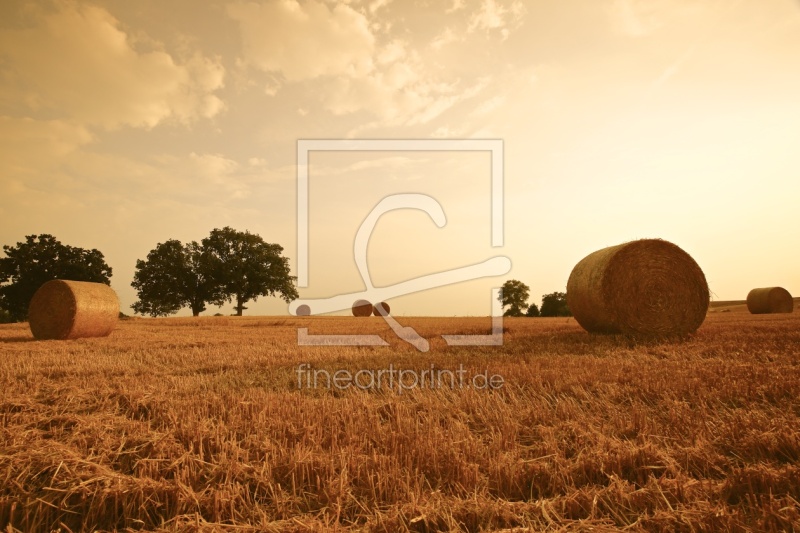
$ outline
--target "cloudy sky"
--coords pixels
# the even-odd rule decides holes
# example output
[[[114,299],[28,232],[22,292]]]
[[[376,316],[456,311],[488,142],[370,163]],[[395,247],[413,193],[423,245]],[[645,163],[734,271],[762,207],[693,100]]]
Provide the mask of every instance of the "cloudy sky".
[[[440,229],[421,211],[407,210],[384,214],[371,237],[368,258],[372,283],[386,285],[504,255],[514,263],[510,274],[446,287],[390,301],[397,315],[488,314],[491,288],[512,277],[530,285],[534,303],[545,293],[564,289],[573,265],[593,250],[638,238],[660,237],[678,244],[698,260],[717,299],[743,299],[753,286],[781,285],[800,296],[800,3],[789,0],[541,0],[378,0],[154,1],[8,1],[0,2],[0,244],[15,244],[29,234],[52,233],[66,244],[102,250],[114,272],[112,283],[126,309],[136,298],[131,283],[136,261],[165,239],[200,240],[214,227],[233,226],[282,245],[297,271],[297,140],[302,139],[502,139],[505,151],[505,246],[491,247],[491,158],[487,152],[312,152],[309,161],[309,284],[301,296],[324,297],[364,288],[353,258],[353,237],[364,218],[383,196],[399,193],[424,193],[437,199],[448,218]],[[286,303],[271,297],[250,305],[250,314],[285,314]]]

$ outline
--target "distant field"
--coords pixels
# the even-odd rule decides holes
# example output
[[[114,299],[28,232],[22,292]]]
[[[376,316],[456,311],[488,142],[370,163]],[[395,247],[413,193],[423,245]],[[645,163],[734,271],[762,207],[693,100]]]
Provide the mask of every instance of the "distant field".
[[[26,325],[0,325],[0,529],[11,531],[161,530],[166,531],[522,531],[524,527],[550,531],[783,531],[800,529],[800,313],[777,315],[711,313],[697,334],[685,341],[639,342],[622,336],[589,336],[571,319],[506,319],[503,347],[447,347],[440,333],[489,333],[487,318],[400,318],[431,340],[431,350],[423,354],[396,338],[380,318],[219,317],[122,321],[111,337],[67,342],[33,342]],[[442,388],[359,390],[298,387],[298,366],[302,362],[321,372],[388,369],[464,371],[467,376],[499,375],[506,383],[491,391],[445,381]],[[297,347],[298,326],[314,334],[368,333],[383,335],[391,347]]]

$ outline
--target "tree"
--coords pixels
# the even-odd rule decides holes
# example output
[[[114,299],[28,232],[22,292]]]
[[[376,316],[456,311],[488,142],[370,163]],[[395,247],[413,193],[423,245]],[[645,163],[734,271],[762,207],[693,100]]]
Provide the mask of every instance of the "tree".
[[[3,246],[6,257],[0,259],[0,306],[9,316],[11,320],[22,321],[27,319],[29,303],[35,293],[44,283],[56,279],[102,283],[109,285],[113,270],[105,263],[104,255],[96,249],[89,250],[65,245],[49,234],[27,235],[25,242],[19,242],[14,246]]]
[[[542,304],[540,310],[540,316],[544,317],[573,316],[567,304],[566,298],[566,294],[562,292],[556,292],[548,294],[542,296]]]
[[[194,317],[206,310],[205,304],[221,299],[223,295],[217,284],[205,276],[200,267],[202,256],[202,248],[197,242],[193,241],[184,245],[180,241],[172,239],[158,244],[148,255],[146,260],[137,260],[134,281],[130,284],[137,290],[139,300],[131,306],[136,313],[153,316],[167,316],[185,307],[191,308]]]
[[[525,315],[525,316],[530,317],[538,317],[540,316],[540,312],[538,306],[535,304],[530,304]]]
[[[280,245],[267,243],[259,235],[234,230],[229,227],[212,230],[210,236],[202,240],[201,270],[207,278],[214,281],[219,287],[222,295],[212,302],[219,305],[236,300],[236,315],[241,316],[246,308],[245,303],[263,296],[280,294],[281,298],[289,302],[299,297],[294,283],[296,278],[290,275],[288,259],[281,256],[283,249]]]
[[[504,316],[514,316],[516,317],[523,316],[523,309],[528,308],[527,301],[529,294],[529,287],[523,283],[517,280],[507,280],[501,288],[500,293],[498,298],[504,307],[510,308],[504,312]]]

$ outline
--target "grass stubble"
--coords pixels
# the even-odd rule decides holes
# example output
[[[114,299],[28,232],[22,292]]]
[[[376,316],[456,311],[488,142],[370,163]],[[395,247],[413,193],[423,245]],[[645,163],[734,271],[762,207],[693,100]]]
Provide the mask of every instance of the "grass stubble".
[[[163,531],[615,531],[800,531],[800,314],[751,316],[743,313],[711,313],[702,327],[689,339],[657,342],[586,334],[573,319],[506,319],[503,347],[447,347],[440,333],[489,333],[487,318],[399,318],[431,341],[431,350],[424,354],[395,338],[381,318],[323,317],[191,318],[123,321],[110,338],[35,342],[25,325],[0,326],[0,527],[6,531],[158,530]],[[328,370],[457,368],[502,375],[506,383],[499,389],[425,388],[409,391],[298,388],[296,368],[301,363]],[[390,347],[297,347],[297,327],[309,327],[309,333],[378,333],[389,341]]]

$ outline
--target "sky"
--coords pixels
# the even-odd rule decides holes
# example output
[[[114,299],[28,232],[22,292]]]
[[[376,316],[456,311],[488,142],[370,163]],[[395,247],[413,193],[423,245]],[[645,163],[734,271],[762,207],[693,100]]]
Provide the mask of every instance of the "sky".
[[[383,214],[371,235],[367,256],[371,283],[381,287],[505,255],[513,265],[508,273],[389,299],[394,315],[489,315],[492,289],[513,278],[529,285],[533,304],[545,293],[564,290],[573,265],[594,250],[640,238],[664,238],[686,250],[704,271],[715,300],[742,300],[753,287],[780,285],[800,296],[800,3],[792,0],[541,0],[375,0],[157,1],[153,0],[11,1],[0,2],[0,244],[15,244],[31,234],[50,233],[66,244],[102,251],[113,270],[112,285],[126,311],[137,298],[131,284],[136,262],[165,240],[200,241],[215,227],[247,230],[283,247],[295,275],[298,267],[297,148],[300,139],[497,139],[503,144],[503,246],[491,246],[492,155],[485,151],[312,151],[308,161],[309,285],[298,289],[302,298],[323,298],[364,289],[354,258],[354,239],[360,224],[381,199],[393,194],[414,193],[429,195],[441,205],[448,222],[439,229],[423,211],[408,209]],[[288,304],[273,296],[250,303],[247,314],[286,314]],[[232,312],[232,306],[210,307],[207,314]]]

